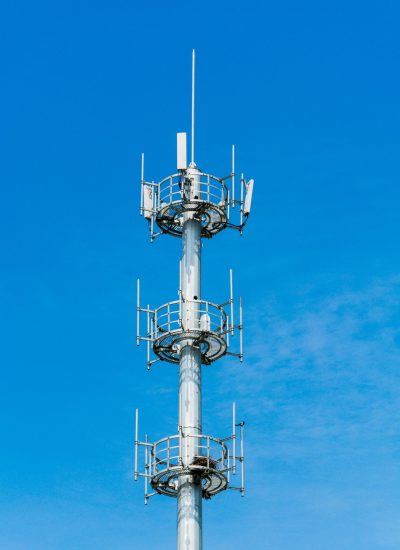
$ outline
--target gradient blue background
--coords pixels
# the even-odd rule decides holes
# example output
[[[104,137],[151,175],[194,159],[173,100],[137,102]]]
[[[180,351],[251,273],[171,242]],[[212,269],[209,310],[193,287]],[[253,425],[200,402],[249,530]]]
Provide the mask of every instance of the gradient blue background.
[[[400,368],[399,149],[400,143],[399,8],[397,2],[175,2],[30,2],[2,0],[0,21],[1,229],[0,549],[13,550],[169,549],[175,546],[175,501],[159,497],[143,507],[142,486],[132,480],[134,407],[141,409],[141,430],[155,439],[177,431],[177,368],[158,363],[150,374],[145,369],[145,349],[135,347],[135,278],[143,277],[143,299],[157,305],[176,297],[180,240],[165,236],[150,246],[146,224],[138,215],[140,154],[146,152],[146,177],[157,180],[175,170],[175,132],[189,130],[191,48],[197,49],[197,159],[202,169],[223,176],[230,170],[230,144],[236,143],[238,169],[256,180],[253,211],[244,236],[227,231],[204,245],[204,297],[217,301],[226,299],[229,266],[235,268],[235,286],[244,296],[247,356],[244,368],[227,358],[204,370],[204,431],[221,437],[229,433],[231,400],[236,399],[239,413],[246,421],[247,496],[227,492],[204,504],[205,549],[338,550],[400,549]]]

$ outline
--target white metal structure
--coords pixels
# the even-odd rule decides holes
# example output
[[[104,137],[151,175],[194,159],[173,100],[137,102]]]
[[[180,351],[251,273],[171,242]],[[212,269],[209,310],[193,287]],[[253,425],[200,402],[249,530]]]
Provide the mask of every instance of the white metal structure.
[[[228,176],[221,178],[201,171],[194,159],[194,109],[195,55],[193,50],[192,73],[191,163],[187,165],[186,133],[177,133],[177,173],[169,176],[157,183],[146,181],[144,175],[144,155],[142,155],[141,196],[140,212],[149,221],[151,240],[164,233],[182,238],[182,256],[180,264],[179,299],[162,305],[157,308],[143,307],[140,302],[140,281],[137,282],[137,344],[147,341],[147,367],[160,360],[179,365],[179,412],[178,433],[150,443],[146,434],[144,441],[139,440],[138,411],[136,411],[135,459],[134,478],[143,477],[145,484],[145,504],[152,495],[160,494],[177,498],[177,550],[200,550],[202,546],[202,498],[208,499],[225,489],[236,489],[244,496],[244,463],[243,422],[236,423],[235,402],[232,411],[232,435],[221,439],[202,433],[202,397],[201,372],[202,364],[209,365],[226,354],[236,356],[243,362],[242,329],[242,299],[239,300],[239,323],[234,323],[235,309],[232,269],[229,274],[230,288],[229,300],[220,305],[201,298],[201,259],[202,237],[210,238],[227,227],[238,229],[241,234],[249,215],[254,181],[247,181],[241,176],[239,198],[235,199],[235,150],[232,146],[232,169]],[[231,352],[229,338],[239,333],[239,348],[237,352]],[[238,468],[241,480],[235,486],[232,482]],[[142,336],[140,324],[141,316],[145,316],[145,330]],[[140,447],[145,451],[139,456]]]

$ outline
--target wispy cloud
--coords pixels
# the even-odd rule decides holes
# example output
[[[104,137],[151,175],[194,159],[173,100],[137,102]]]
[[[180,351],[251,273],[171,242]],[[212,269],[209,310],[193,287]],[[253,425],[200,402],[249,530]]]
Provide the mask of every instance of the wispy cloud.
[[[290,309],[281,305],[277,299],[266,300],[248,313],[249,322],[246,328],[249,340],[247,348],[247,368],[229,367],[231,373],[229,386],[221,383],[221,394],[236,396],[241,408],[254,427],[249,434],[250,439],[264,437],[271,443],[258,447],[259,451],[270,455],[286,453],[291,456],[298,454],[305,444],[318,443],[319,448],[329,450],[334,442],[341,442],[344,453],[348,444],[361,447],[374,439],[379,439],[383,451],[395,445],[400,423],[400,338],[399,334],[400,308],[400,277],[377,281],[362,289],[339,292],[331,296],[319,295],[316,290],[300,294],[297,300],[291,302]],[[226,366],[222,377],[228,375]]]

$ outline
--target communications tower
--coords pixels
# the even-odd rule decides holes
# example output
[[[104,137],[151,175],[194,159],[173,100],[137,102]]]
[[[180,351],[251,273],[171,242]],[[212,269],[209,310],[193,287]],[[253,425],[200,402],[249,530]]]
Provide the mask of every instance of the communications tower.
[[[140,214],[149,221],[151,241],[161,235],[171,235],[182,239],[182,255],[180,263],[180,281],[177,299],[153,309],[140,305],[140,281],[137,282],[137,344],[144,340],[147,344],[147,365],[149,369],[157,360],[179,365],[179,409],[178,432],[153,443],[149,441],[147,433],[144,440],[139,440],[138,411],[136,409],[134,479],[144,478],[145,504],[152,495],[159,494],[177,498],[177,550],[202,550],[202,502],[227,489],[236,489],[244,496],[244,467],[243,422],[236,422],[235,402],[232,407],[232,434],[222,439],[202,432],[202,365],[210,365],[225,355],[232,355],[243,361],[243,344],[242,300],[239,298],[239,322],[235,324],[236,310],[233,294],[232,269],[229,273],[230,289],[229,299],[221,305],[201,298],[201,260],[202,238],[212,238],[226,228],[237,229],[241,234],[249,216],[254,182],[241,176],[237,199],[235,195],[235,149],[232,145],[231,171],[225,178],[202,172],[195,160],[195,53],[193,49],[192,65],[191,157],[188,164],[186,156],[186,133],[177,133],[177,173],[168,176],[158,183],[146,181],[144,174],[144,155],[142,155]],[[238,352],[232,351],[230,345],[236,332],[239,336]],[[144,335],[140,326],[141,317],[145,318]],[[233,483],[238,469],[239,484]]]

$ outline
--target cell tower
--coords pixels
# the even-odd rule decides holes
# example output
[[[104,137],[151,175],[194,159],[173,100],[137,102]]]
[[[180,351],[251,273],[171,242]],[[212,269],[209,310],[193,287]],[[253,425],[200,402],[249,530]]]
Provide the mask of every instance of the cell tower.
[[[202,433],[202,365],[209,365],[225,355],[232,355],[243,361],[243,345],[242,299],[239,300],[239,322],[235,324],[236,304],[233,297],[232,269],[229,274],[230,286],[229,300],[220,305],[201,298],[201,260],[202,238],[211,238],[226,228],[237,229],[241,235],[249,215],[254,181],[247,181],[241,175],[239,197],[235,198],[235,149],[232,145],[232,168],[228,176],[222,178],[203,172],[195,162],[195,126],[194,122],[195,88],[195,53],[193,49],[192,66],[191,161],[187,165],[186,152],[186,133],[177,133],[177,173],[166,177],[158,183],[146,181],[144,174],[144,154],[142,156],[140,213],[149,221],[151,241],[164,234],[182,238],[182,252],[178,298],[155,309],[140,305],[140,282],[137,283],[137,344],[143,341],[147,342],[147,368],[159,360],[179,365],[179,409],[178,432],[151,444],[146,433],[144,441],[139,441],[138,409],[136,413],[134,479],[144,478],[145,504],[152,495],[159,494],[177,498],[177,550],[200,550],[202,546],[202,499],[208,499],[227,489],[237,490],[244,496],[244,467],[243,422],[236,422],[235,402],[232,408],[232,434],[224,439]],[[230,348],[230,341],[237,331],[239,338],[239,351],[233,352]],[[141,334],[140,321],[145,316],[145,332]],[[240,479],[235,485],[233,479]]]

